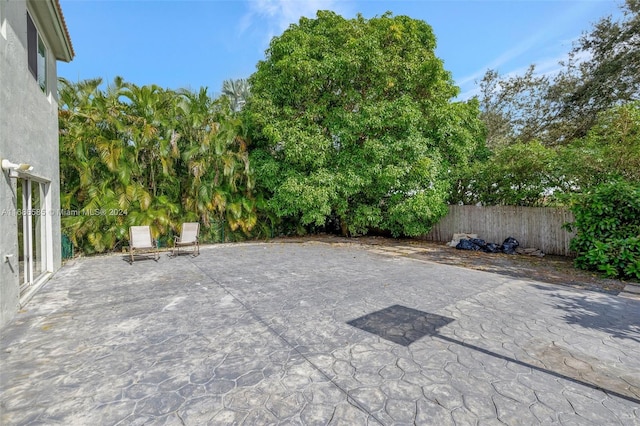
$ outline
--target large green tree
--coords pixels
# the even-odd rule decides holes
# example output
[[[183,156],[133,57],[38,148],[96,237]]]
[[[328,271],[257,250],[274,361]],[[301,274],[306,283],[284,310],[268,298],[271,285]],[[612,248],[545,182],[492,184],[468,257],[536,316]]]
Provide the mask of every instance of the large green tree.
[[[390,13],[368,20],[360,16],[349,21],[332,12],[320,11],[315,19],[303,18],[271,42],[264,59],[250,79],[252,97],[244,109],[253,137],[251,160],[257,175],[257,183],[267,196],[269,212],[300,227],[323,226],[331,219],[337,219],[344,234],[363,234],[373,229],[389,231],[394,235],[414,236],[425,233],[446,211],[445,201],[449,188],[449,172],[459,164],[463,164],[484,139],[477,102],[463,103],[450,102],[458,92],[442,62],[434,53],[436,42],[431,27],[424,22],[404,16],[393,17]]]

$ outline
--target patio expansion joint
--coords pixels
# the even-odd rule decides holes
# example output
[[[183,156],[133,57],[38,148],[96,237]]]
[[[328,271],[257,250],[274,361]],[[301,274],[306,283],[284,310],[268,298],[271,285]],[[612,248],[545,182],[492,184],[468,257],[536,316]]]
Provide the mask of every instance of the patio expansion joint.
[[[340,392],[344,394],[348,402],[381,425],[386,424],[373,413],[368,410],[348,392],[348,390],[339,385],[333,378],[326,373],[303,353],[299,350],[297,346],[288,341],[282,334],[277,332],[272,326],[259,315],[249,307],[239,298],[235,295],[225,286],[221,283],[217,281],[203,268],[189,259],[190,262],[205,276],[211,281],[212,285],[216,285],[241,305],[244,309],[273,335],[284,343],[288,347],[303,358],[310,366],[324,377],[337,388]]]

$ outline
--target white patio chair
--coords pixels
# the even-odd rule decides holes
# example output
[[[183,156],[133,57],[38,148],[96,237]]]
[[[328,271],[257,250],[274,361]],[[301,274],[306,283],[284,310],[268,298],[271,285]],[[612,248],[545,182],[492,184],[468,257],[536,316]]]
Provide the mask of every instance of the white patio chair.
[[[155,261],[157,262],[159,257],[158,247],[156,241],[152,237],[151,231],[149,226],[131,226],[129,233],[130,238],[129,242],[130,262],[132,264],[134,260],[134,255],[138,251],[148,252],[153,252]]]
[[[199,222],[188,222],[182,224],[181,235],[174,238],[174,242],[172,251],[171,255],[176,257],[179,253],[180,247],[189,246],[194,246],[193,255],[195,256],[199,255]]]

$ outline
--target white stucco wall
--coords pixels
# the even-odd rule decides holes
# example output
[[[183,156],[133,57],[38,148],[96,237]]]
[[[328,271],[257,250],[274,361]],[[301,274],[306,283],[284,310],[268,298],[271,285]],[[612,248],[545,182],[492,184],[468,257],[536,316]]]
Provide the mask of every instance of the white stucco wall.
[[[0,20],[5,20],[4,31],[0,31],[0,159],[5,158],[18,163],[30,163],[33,167],[33,173],[50,180],[49,190],[48,223],[52,230],[51,264],[48,269],[54,271],[60,267],[61,261],[59,202],[60,204],[57,101],[56,84],[57,78],[56,61],[49,48],[50,42],[40,34],[48,48],[47,63],[47,93],[43,92],[29,71],[27,64],[27,32],[26,15],[28,6],[25,0],[1,0]],[[9,177],[4,171],[0,177],[0,326],[4,325],[14,317],[19,309],[18,250],[17,217],[10,213],[16,209],[16,179]],[[35,16],[31,14],[37,28],[43,28]],[[4,255],[13,255],[6,263]]]

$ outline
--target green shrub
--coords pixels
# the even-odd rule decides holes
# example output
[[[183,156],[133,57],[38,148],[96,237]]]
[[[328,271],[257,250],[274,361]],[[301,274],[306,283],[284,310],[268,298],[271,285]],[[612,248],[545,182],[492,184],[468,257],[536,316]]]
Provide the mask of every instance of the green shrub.
[[[582,195],[572,207],[575,218],[575,222],[569,225],[569,229],[575,229],[578,233],[571,243],[571,249],[577,252],[575,263],[578,268],[599,271],[612,278],[640,280],[640,185],[618,181],[599,185],[588,193]]]

